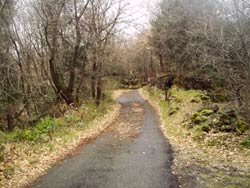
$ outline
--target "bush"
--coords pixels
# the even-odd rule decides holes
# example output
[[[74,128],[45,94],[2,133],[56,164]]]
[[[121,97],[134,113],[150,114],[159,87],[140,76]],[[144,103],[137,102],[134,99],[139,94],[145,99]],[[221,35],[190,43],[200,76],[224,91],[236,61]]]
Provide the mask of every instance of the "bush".
[[[35,129],[38,133],[43,134],[45,134],[49,132],[50,130],[55,128],[59,126],[59,124],[57,120],[50,117],[46,117],[40,121],[37,125]]]
[[[37,125],[34,131],[36,133],[38,141],[39,140],[43,140],[44,137],[49,136],[51,139],[52,135],[52,134],[59,126],[58,120],[54,119],[50,117],[46,117],[40,121]]]
[[[13,133],[9,135],[10,139],[11,139],[18,142],[23,141],[37,142],[45,140],[43,139],[48,136],[51,137],[51,133],[55,130],[55,128],[59,126],[59,124],[57,120],[53,119],[50,117],[46,117],[40,121],[34,129],[23,129],[25,130],[19,129],[15,129]]]
[[[30,130],[26,130],[16,129],[12,135],[11,134],[11,138],[15,140],[16,141],[35,141],[37,137],[37,135],[33,132],[35,131]]]

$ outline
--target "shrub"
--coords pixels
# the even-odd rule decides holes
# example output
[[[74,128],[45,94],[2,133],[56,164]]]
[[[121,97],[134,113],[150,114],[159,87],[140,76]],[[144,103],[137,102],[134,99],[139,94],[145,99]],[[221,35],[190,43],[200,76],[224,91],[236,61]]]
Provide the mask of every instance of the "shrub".
[[[35,141],[37,136],[34,132],[34,131],[27,129],[25,130],[17,129],[11,134],[11,138],[15,141]]]
[[[38,142],[44,140],[44,137],[49,136],[51,137],[51,133],[53,132],[55,128],[59,126],[59,124],[57,120],[53,119],[50,117],[46,117],[40,121],[34,129],[23,129],[25,130],[20,129],[16,129],[9,135],[10,139],[11,139],[17,142],[22,141]]]
[[[54,119],[50,117],[46,117],[40,121],[37,125],[34,131],[36,133],[38,141],[39,140],[43,140],[44,137],[49,136],[50,138],[52,137],[52,133],[59,127],[59,123],[58,120]]]

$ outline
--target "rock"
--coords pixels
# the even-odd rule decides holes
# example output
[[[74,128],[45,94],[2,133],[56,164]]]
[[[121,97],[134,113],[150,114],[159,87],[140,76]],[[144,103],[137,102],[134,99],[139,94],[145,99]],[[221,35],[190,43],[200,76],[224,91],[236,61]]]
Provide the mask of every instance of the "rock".
[[[237,116],[235,110],[230,109],[230,110],[225,111],[225,115],[226,114],[232,118],[237,118]]]
[[[223,132],[232,132],[236,133],[241,134],[245,133],[248,130],[250,130],[250,125],[249,125],[245,122],[237,118],[236,111],[231,109],[223,110],[223,112],[218,112],[219,110],[219,106],[215,105],[211,107],[210,108],[201,110],[195,113],[191,116],[191,122],[189,126],[189,128],[193,128],[197,127],[204,132],[216,131]]]
[[[245,132],[250,128],[249,125],[247,125],[244,121],[240,120],[238,120],[237,123],[236,127],[236,131],[241,134]]]
[[[197,99],[193,99],[189,102],[194,103],[199,103],[201,101]]]
[[[207,134],[210,130],[210,129],[209,125],[205,124],[206,125],[202,125],[202,131],[207,132]]]
[[[193,123],[198,124],[202,123],[207,121],[209,119],[205,116],[197,116],[193,118],[192,121]]]
[[[224,125],[220,127],[219,130],[219,131],[224,132],[230,132],[234,129],[229,125]]]
[[[203,94],[200,96],[201,100],[205,101],[209,101],[211,98],[207,95]]]
[[[214,113],[217,113],[219,110],[220,109],[218,105],[215,105],[213,106],[209,109],[213,110]]]
[[[220,132],[216,129],[212,129],[211,132],[211,133],[216,134]]]
[[[205,109],[200,112],[203,116],[209,116],[213,114],[215,112],[213,110],[209,109]]]
[[[230,125],[232,122],[232,117],[231,117],[227,114],[223,114],[221,115],[219,120],[224,124],[226,125]]]

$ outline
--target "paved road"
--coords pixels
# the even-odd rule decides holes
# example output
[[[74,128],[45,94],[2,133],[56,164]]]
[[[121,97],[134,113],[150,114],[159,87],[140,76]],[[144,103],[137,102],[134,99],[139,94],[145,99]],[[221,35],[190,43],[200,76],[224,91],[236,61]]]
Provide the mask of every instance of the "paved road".
[[[157,117],[151,106],[141,98],[137,91],[132,91],[121,96],[117,101],[123,105],[119,116],[114,123],[114,128],[109,130],[91,143],[83,147],[77,152],[75,156],[65,159],[64,162],[57,165],[53,168],[49,170],[47,174],[31,186],[34,188],[177,188],[178,184],[176,177],[172,175],[170,171],[171,160],[171,147],[164,138],[157,126]]]

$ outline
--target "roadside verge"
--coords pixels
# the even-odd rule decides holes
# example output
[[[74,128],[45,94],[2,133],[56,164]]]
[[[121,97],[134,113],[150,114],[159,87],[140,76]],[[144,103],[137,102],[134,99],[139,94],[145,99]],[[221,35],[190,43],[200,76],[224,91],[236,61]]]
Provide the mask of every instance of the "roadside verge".
[[[146,88],[140,89],[140,94],[152,105],[159,115],[161,129],[165,136],[170,142],[172,146],[174,154],[174,163],[172,167],[174,174],[178,177],[181,187],[190,188],[225,188],[223,187],[233,188],[250,187],[250,150],[235,144],[237,140],[243,138],[239,135],[235,135],[231,133],[208,133],[198,130],[188,128],[190,119],[193,115],[203,107],[203,103],[199,96],[203,95],[202,91],[194,90],[184,90],[177,88],[170,89],[169,101],[165,101],[164,92],[154,87],[150,88]],[[230,141],[229,144],[224,142]]]
[[[56,135],[44,142],[36,143],[26,141],[16,142],[8,142],[4,144],[4,160],[0,164],[0,187],[5,188],[18,188],[27,187],[38,178],[46,173],[48,169],[52,167],[66,157],[74,153],[77,148],[82,146],[98,136],[111,126],[113,121],[119,114],[121,105],[111,102],[106,104],[105,110],[97,111],[93,108],[89,109],[86,107],[82,110],[73,110],[68,113],[68,117],[66,122],[75,122],[67,126],[62,128],[60,135]],[[113,99],[117,99],[125,91],[119,90],[112,93]],[[84,121],[84,117],[90,117],[85,113],[93,113],[88,120],[86,124]],[[78,115],[84,116],[76,122],[69,119],[78,117]],[[60,118],[58,122],[62,121]]]

